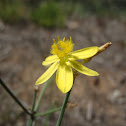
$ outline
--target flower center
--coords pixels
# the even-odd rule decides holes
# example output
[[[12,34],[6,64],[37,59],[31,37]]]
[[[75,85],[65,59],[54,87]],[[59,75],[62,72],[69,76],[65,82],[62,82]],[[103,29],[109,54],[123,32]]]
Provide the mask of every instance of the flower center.
[[[56,55],[60,58],[60,62],[67,62],[68,61],[68,57],[69,51],[70,53],[73,49],[74,43],[73,45],[72,39],[70,36],[70,40],[65,40],[65,38],[62,40],[58,40],[57,44],[54,38],[53,40],[54,42],[53,46],[52,44],[51,54],[55,54]]]

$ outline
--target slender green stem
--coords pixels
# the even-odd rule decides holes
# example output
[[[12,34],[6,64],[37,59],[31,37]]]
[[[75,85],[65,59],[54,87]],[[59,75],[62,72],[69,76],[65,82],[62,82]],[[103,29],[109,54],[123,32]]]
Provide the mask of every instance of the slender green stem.
[[[70,95],[71,89],[66,95],[63,103],[59,117],[57,122],[56,126],[60,126],[64,115],[65,110],[68,100],[68,99]]]
[[[24,106],[18,99],[10,90],[2,80],[3,79],[0,79],[0,83],[3,87],[8,93],[15,101],[28,115],[32,115],[31,114]]]
[[[35,89],[34,93],[32,106],[32,113],[34,113],[35,102],[36,100],[37,91]]]
[[[37,92],[38,91],[34,89],[33,101],[32,106],[32,114],[29,119],[27,125],[27,126],[31,126],[35,118],[34,117],[34,113],[35,115],[34,110],[35,104]]]
[[[32,126],[33,120],[33,118],[31,116],[28,121],[27,126]]]
[[[35,117],[44,116],[52,113],[57,111],[61,110],[61,107],[57,108],[50,110],[46,111],[48,112],[39,113],[35,114]]]
[[[54,77],[54,74],[44,85],[44,86],[41,91],[37,102],[34,109],[34,112],[38,112],[37,111],[39,107],[39,105],[43,96],[44,93],[47,88],[51,83]]]
[[[57,122],[56,126],[60,126],[63,118],[64,114],[67,104],[70,94],[72,89],[66,94],[66,95],[64,99],[64,100],[61,110],[59,117],[57,121]],[[74,80],[73,83],[74,85]],[[74,79],[75,81],[75,78]]]

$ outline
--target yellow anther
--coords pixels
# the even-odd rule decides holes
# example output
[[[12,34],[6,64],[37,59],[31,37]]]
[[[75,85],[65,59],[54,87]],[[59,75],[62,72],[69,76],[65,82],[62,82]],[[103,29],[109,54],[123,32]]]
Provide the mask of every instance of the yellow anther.
[[[57,44],[54,38],[53,41],[56,45]]]
[[[70,35],[70,40],[72,43],[72,37]]]
[[[58,37],[58,41],[60,41],[59,36]]]
[[[65,36],[63,39],[63,42],[65,42]]]
[[[59,49],[59,48],[54,38],[53,41],[58,49]]]

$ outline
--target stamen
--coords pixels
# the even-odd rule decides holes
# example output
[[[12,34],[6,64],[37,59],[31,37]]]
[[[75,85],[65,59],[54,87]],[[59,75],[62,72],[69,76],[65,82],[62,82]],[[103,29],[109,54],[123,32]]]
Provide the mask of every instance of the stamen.
[[[56,45],[57,44],[54,38],[53,41]]]
[[[56,42],[54,38],[53,41],[56,45],[59,50],[59,47]]]
[[[72,43],[72,37],[70,35],[70,40]]]
[[[65,42],[65,36],[63,39],[63,42]]]
[[[59,36],[58,37],[58,41],[60,41]]]

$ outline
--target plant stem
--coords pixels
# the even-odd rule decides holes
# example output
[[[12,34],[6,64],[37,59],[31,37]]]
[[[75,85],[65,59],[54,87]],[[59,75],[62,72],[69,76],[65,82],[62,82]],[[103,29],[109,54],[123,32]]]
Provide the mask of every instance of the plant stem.
[[[37,91],[35,89],[34,93],[32,106],[32,113],[34,113],[35,102],[36,100]]]
[[[44,86],[41,91],[37,102],[34,109],[34,112],[38,112],[37,111],[39,107],[39,105],[43,96],[44,93],[47,88],[51,83],[54,77],[54,75],[46,82],[45,82]]]
[[[56,126],[60,126],[64,115],[65,110],[68,100],[68,99],[70,95],[71,89],[66,95],[63,103],[59,117],[57,122]]]
[[[37,92],[38,91],[34,90],[33,100],[32,107],[32,114],[29,119],[27,125],[27,126],[31,126],[34,120],[34,113],[35,115],[34,110],[35,104]]]
[[[34,120],[31,116],[28,121],[27,126],[32,126],[33,120]]]
[[[72,88],[66,95],[64,99],[64,100],[61,110],[58,120],[56,126],[60,126],[63,118],[64,114],[67,104],[67,103],[70,95]],[[75,78],[74,76],[73,85],[74,83]]]
[[[10,90],[2,80],[3,79],[0,79],[0,83],[3,87],[8,93],[15,101],[27,114],[31,116],[32,115],[24,106],[18,99]]]
[[[44,116],[52,113],[57,111],[61,110],[61,107],[57,108],[50,110],[46,111],[48,112],[39,113],[35,114],[35,117]]]

